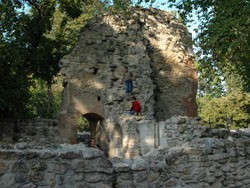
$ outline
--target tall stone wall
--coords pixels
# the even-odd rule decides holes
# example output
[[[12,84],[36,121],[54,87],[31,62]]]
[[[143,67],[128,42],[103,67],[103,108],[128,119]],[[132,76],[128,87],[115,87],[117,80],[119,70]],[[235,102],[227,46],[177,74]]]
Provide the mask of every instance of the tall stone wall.
[[[192,57],[192,48],[191,35],[180,21],[176,19],[174,15],[168,12],[155,9],[146,9],[138,8],[131,11],[133,13],[124,17],[120,15],[103,15],[92,19],[83,29],[76,45],[72,52],[61,60],[61,73],[64,78],[64,88],[62,109],[59,120],[64,130],[62,133],[65,142],[73,142],[76,137],[75,119],[82,115],[92,113],[97,115],[103,118],[104,126],[111,122],[115,125],[120,125],[122,115],[126,114],[131,104],[131,98],[125,96],[124,83],[122,83],[123,66],[128,66],[130,71],[135,74],[134,87],[133,93],[141,103],[143,117],[146,119],[164,120],[175,115],[196,116],[197,112],[195,99],[196,93],[197,80]]]

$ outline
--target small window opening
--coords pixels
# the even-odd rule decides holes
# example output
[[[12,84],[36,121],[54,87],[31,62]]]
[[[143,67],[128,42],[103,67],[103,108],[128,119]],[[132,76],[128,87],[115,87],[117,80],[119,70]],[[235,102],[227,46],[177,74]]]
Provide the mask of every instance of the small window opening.
[[[93,67],[94,71],[93,74],[97,74],[98,70],[99,69],[94,67],[94,69]]]

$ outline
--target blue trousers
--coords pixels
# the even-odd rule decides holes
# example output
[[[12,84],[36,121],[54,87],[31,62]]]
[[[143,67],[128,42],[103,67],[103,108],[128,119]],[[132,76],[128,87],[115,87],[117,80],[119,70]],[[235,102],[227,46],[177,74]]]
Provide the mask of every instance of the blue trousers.
[[[138,116],[141,115],[141,110],[138,112],[133,111],[135,110],[130,110],[129,113],[130,115],[134,115]]]
[[[127,94],[132,94],[133,87],[132,80],[125,80],[125,89]]]

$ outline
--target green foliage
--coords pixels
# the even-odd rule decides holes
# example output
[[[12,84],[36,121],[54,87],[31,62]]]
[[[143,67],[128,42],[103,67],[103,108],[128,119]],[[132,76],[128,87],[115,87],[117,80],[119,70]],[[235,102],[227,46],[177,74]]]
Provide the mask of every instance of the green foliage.
[[[61,87],[60,90],[56,84],[53,88],[52,86],[53,93],[52,98],[52,108],[49,112],[47,107],[48,103],[48,94],[47,85],[44,81],[40,80],[36,80],[34,84],[30,87],[30,91],[31,95],[30,99],[27,104],[27,110],[29,117],[36,118],[51,118],[55,116],[59,109],[61,101]]]
[[[85,117],[82,116],[78,118],[77,121],[77,130],[80,132],[86,131],[90,131],[90,125],[88,121]]]
[[[71,2],[63,5],[64,1],[50,0],[32,1],[28,0],[20,1],[5,0],[0,2],[0,62],[1,60],[0,68],[1,78],[0,93],[0,113],[4,116],[8,115],[13,117],[31,115],[47,117],[52,115],[57,107],[51,106],[56,103],[51,101],[56,96],[52,97],[51,88],[53,81],[59,70],[59,61],[63,56],[71,51],[78,37],[80,29],[84,26],[86,22],[92,15],[89,10],[84,13],[77,13],[78,10],[82,10],[82,6],[78,6],[80,1]],[[36,80],[43,80],[46,85],[45,89],[39,89],[31,84]],[[70,15],[63,11],[63,9],[75,11],[75,14]],[[47,110],[44,110],[45,106],[47,106]],[[73,10],[71,7],[78,8]],[[64,9],[60,7],[62,5]]]
[[[19,47],[15,46],[15,44],[12,44],[6,41],[1,40],[0,45],[0,83],[1,81],[0,88],[0,110],[1,118],[17,116],[20,114],[26,115],[26,104],[30,95],[29,88],[30,82],[30,78],[28,77],[27,72],[24,68],[25,61],[22,61],[22,54],[18,55]],[[12,58],[16,56],[18,58]]]
[[[74,19],[74,18],[78,18],[82,13],[83,9],[82,11],[82,2],[83,4],[82,0],[61,0],[60,4],[60,8],[62,12],[66,12],[70,17]]]
[[[235,90],[231,92],[231,93],[224,97],[214,98],[215,97],[206,96],[198,99],[199,112],[199,116],[203,119],[204,123],[208,126],[216,127],[217,124],[223,124],[225,125],[228,118],[230,130],[231,129],[240,128],[246,127],[250,125],[250,95],[246,93],[239,90]]]
[[[198,55],[201,59],[199,64],[200,76],[201,79],[207,78],[204,84],[207,85],[222,85],[223,81],[222,77],[226,79],[229,74],[240,75],[242,80],[242,85],[245,91],[250,91],[249,84],[250,68],[249,62],[250,56],[250,39],[249,34],[250,22],[249,18],[250,14],[250,2],[243,0],[235,1],[229,0],[231,1],[216,1],[214,5],[210,7],[206,14],[207,16],[200,26],[200,32],[196,41],[196,45],[200,47]]]

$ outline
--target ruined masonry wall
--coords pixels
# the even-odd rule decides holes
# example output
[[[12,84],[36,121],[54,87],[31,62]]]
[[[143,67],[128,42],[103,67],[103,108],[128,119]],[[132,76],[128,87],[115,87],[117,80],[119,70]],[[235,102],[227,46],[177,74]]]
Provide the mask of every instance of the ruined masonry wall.
[[[197,116],[196,96],[197,82],[196,71],[194,67],[192,48],[192,38],[185,25],[180,22],[172,13],[156,9],[149,9],[137,8],[130,11],[133,13],[124,17],[121,15],[104,15],[91,19],[83,29],[75,46],[71,53],[61,59],[61,74],[64,80],[63,102],[61,111],[59,114],[59,123],[61,126],[63,142],[74,143],[76,131],[75,126],[77,118],[85,114],[94,113],[104,118],[104,126],[109,122],[113,122],[113,126],[117,125],[121,126],[123,116],[131,106],[131,97],[125,96],[124,83],[122,82],[123,66],[128,66],[130,71],[135,74],[134,87],[133,93],[141,103],[143,117],[148,120],[162,121],[173,116],[178,115],[193,117]]]
[[[13,122],[13,121],[0,122],[0,127],[2,128],[0,136],[0,142],[3,143],[11,143],[24,142],[33,144],[46,145],[60,143],[61,141],[59,130],[58,121],[55,119],[35,119],[33,120],[17,121]]]
[[[44,146],[40,146],[36,144],[19,143],[14,146],[6,145],[0,145],[0,188],[7,188],[16,187],[25,188],[52,187],[56,188],[71,187],[87,187],[91,188],[100,187],[110,188],[143,187],[151,187],[160,188],[164,187],[207,188],[213,187],[220,188],[236,187],[234,188],[250,187],[250,173],[250,131],[247,129],[239,131],[217,130],[210,130],[203,127],[199,127],[197,119],[191,119],[183,117],[174,117],[163,122],[165,127],[163,135],[167,136],[165,140],[165,144],[153,149],[148,153],[129,160],[116,157],[111,159],[105,158],[102,151],[87,147],[83,144],[71,145],[67,144]],[[162,121],[159,125],[159,128],[163,125]]]

